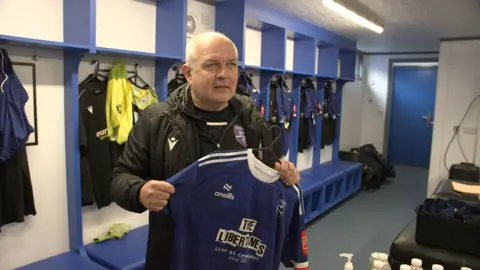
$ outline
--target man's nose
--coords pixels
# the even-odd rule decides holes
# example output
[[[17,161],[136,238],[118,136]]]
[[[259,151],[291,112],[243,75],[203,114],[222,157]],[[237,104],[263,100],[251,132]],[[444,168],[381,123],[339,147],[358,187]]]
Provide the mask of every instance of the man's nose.
[[[221,66],[217,74],[217,77],[222,79],[228,78],[229,76],[229,71],[227,66],[225,65],[221,65]]]

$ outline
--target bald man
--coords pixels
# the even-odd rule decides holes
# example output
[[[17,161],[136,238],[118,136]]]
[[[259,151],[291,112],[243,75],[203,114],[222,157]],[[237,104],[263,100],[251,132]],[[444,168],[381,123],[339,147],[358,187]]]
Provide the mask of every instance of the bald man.
[[[275,136],[266,120],[257,112],[250,98],[235,94],[238,80],[238,53],[235,44],[225,35],[215,32],[207,32],[194,36],[187,45],[186,54],[186,61],[182,69],[188,83],[173,91],[166,102],[151,105],[141,116],[130,133],[126,146],[113,171],[111,182],[111,189],[115,202],[126,210],[139,213],[147,211],[160,213],[176,190],[166,180],[202,157],[218,150],[236,150],[271,145]],[[149,214],[149,232],[146,261],[146,270],[169,270],[170,266],[174,226],[170,215]],[[281,179],[288,185],[299,183],[300,177],[298,171],[292,163],[284,160],[277,162],[274,156],[265,151],[260,158],[263,162],[279,171]],[[233,126],[242,127],[247,141],[237,140],[233,131]],[[276,148],[276,156],[281,156],[281,146]]]

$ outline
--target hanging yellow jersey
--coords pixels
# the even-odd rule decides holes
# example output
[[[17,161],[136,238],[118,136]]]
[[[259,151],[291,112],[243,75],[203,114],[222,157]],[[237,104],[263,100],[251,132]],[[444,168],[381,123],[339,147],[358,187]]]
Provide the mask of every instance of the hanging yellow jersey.
[[[140,87],[135,84],[131,82],[130,81],[131,85],[133,94],[133,100],[134,104],[138,109],[142,111],[152,104],[158,103],[158,98],[156,93],[154,89],[153,89],[148,85],[143,86],[145,87]]]
[[[116,61],[109,74],[109,79],[107,89],[106,108],[106,112],[108,136],[111,141],[115,141],[119,144],[123,144],[127,141],[129,133],[133,126],[133,110],[132,106],[133,102],[133,96],[131,83],[128,81],[128,77],[126,67],[124,61]]]

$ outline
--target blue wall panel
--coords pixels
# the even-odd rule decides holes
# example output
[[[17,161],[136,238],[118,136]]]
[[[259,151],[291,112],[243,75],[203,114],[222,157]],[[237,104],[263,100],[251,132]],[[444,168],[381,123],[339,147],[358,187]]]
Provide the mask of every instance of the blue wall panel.
[[[80,154],[79,143],[79,114],[78,95],[79,91],[78,86],[78,72],[79,64],[83,55],[77,51],[71,50],[64,51],[64,92],[65,124],[65,136],[66,174],[67,198],[68,216],[69,238],[70,251],[77,251],[84,254],[83,243],[81,192]]]
[[[340,61],[341,65],[340,72],[340,77],[344,79],[349,79],[354,80],[355,76],[356,52],[354,51],[340,51],[339,56]]]
[[[318,64],[317,75],[322,77],[329,78],[337,78],[338,63],[339,55],[339,50],[337,47],[330,46],[326,47],[319,47],[318,60]]]
[[[237,48],[238,52],[238,60],[240,64],[244,62],[245,56],[244,57],[245,46],[244,41],[246,26],[244,13],[245,11],[245,0],[237,0],[235,1],[229,1],[221,2],[216,4],[215,25],[216,30],[225,34],[234,42]]]
[[[155,54],[159,56],[174,59],[185,59],[186,35],[186,22],[187,0],[163,0],[157,1],[156,18],[156,47]]]
[[[95,17],[91,18],[91,13],[95,8],[96,0],[84,0],[80,1],[76,0],[63,0],[63,17],[64,27],[63,31],[64,37],[64,43],[71,44],[75,44],[87,46],[91,46],[91,34],[92,30],[91,23],[94,23]]]
[[[261,66],[276,69],[283,71],[285,69],[286,53],[286,33],[285,29],[273,26],[271,26],[262,30],[261,57]]]
[[[299,38],[294,41],[294,56],[293,69],[295,72],[313,75],[315,75],[316,42],[313,38],[305,37],[303,38]]]

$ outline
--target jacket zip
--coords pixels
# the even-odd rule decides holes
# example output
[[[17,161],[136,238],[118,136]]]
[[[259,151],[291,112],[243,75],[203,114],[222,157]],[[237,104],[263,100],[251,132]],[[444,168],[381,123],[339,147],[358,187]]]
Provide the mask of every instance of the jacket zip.
[[[190,163],[192,159],[193,159],[189,150],[188,143],[185,136],[185,132],[182,126],[177,124],[175,119],[174,118],[170,113],[166,113],[167,116],[170,120],[172,126],[179,129],[184,143],[185,143],[186,150],[188,158],[188,162]],[[167,139],[168,141],[168,138]]]
[[[220,150],[221,144],[225,136],[228,131],[238,119],[242,113],[245,108],[245,107],[241,109],[239,113],[235,115],[235,116],[225,128],[219,142],[217,144],[217,149]]]
[[[4,85],[7,81],[9,78],[10,77],[6,74],[4,64],[4,55],[2,51],[3,50],[0,50],[1,60],[0,58],[1,68],[2,72],[5,77],[5,79],[1,82],[0,86],[0,90],[3,94],[4,92]]]

